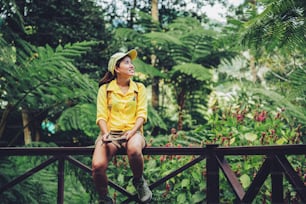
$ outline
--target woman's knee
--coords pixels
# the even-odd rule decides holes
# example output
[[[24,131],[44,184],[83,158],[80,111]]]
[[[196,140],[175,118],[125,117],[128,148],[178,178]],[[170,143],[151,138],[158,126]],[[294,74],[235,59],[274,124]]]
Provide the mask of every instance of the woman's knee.
[[[137,147],[131,147],[127,150],[127,154],[129,157],[130,158],[135,158],[142,157],[142,150],[141,146]]]
[[[108,166],[108,163],[104,161],[92,161],[92,169],[93,173],[98,172],[105,172]]]

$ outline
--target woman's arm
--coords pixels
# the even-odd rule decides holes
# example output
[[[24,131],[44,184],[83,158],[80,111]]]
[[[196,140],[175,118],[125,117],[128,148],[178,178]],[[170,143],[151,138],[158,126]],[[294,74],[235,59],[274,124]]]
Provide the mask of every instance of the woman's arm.
[[[99,130],[100,128],[101,135],[103,135],[108,133],[106,121],[105,121],[102,119],[101,118],[98,122]]]
[[[127,140],[128,140],[135,135],[136,132],[140,130],[143,125],[145,120],[143,119],[145,118],[140,117],[138,118],[137,119],[133,128],[125,133],[126,138],[127,136]]]

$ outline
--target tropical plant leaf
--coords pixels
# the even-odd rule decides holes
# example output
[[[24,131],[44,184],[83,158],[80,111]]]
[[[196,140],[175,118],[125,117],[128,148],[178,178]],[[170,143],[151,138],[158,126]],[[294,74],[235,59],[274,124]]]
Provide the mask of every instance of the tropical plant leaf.
[[[95,122],[96,114],[96,108],[95,104],[90,104],[82,103],[84,104],[79,104],[64,111],[63,112],[59,118],[57,122],[57,123],[59,130],[63,131],[78,130],[82,130],[86,135],[91,137],[95,137],[98,135],[99,131],[97,126]]]
[[[185,64],[177,65],[173,67],[173,71],[175,72],[179,72],[193,77],[196,80],[202,81],[206,81],[210,79],[211,78],[211,74],[209,70],[206,68],[198,64],[188,63]]]
[[[159,70],[152,66],[145,63],[141,60],[138,59],[138,58],[133,61],[133,62],[136,68],[137,72],[142,72],[140,73],[147,75],[145,76],[154,77],[165,77],[165,75],[159,71]]]
[[[252,19],[245,23],[243,30],[241,31],[241,35],[240,39],[242,44],[257,49],[261,47],[265,47],[271,51],[276,47],[281,48],[288,48],[293,51],[294,50],[300,50],[306,45],[305,36],[306,28],[304,24],[304,10],[305,6],[302,1],[296,0],[274,0],[268,2],[264,11]]]

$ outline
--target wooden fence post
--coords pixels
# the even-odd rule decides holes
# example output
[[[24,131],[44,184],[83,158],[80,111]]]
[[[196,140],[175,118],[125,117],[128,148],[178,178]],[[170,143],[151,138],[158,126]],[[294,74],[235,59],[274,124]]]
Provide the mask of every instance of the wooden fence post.
[[[58,191],[57,200],[57,204],[63,204],[64,202],[64,164],[65,160],[64,157],[59,157],[58,160]]]
[[[219,172],[218,163],[216,157],[216,150],[218,146],[217,144],[208,144],[207,146],[206,144],[207,151],[206,160],[207,180],[207,187],[206,185],[207,191],[207,202],[208,204],[215,203],[219,203]]]
[[[283,185],[283,172],[275,156],[270,156],[271,160],[271,172],[272,190],[272,203],[284,203],[283,194],[284,190]]]

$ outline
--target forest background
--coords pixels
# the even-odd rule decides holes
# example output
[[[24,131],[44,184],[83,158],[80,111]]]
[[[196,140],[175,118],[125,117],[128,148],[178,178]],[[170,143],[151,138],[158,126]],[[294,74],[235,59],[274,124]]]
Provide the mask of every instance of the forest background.
[[[106,71],[109,57],[115,52],[137,48],[138,58],[135,62],[137,74],[133,80],[146,84],[149,98],[148,121],[144,127],[148,144],[154,146],[204,146],[208,143],[216,143],[222,146],[302,144],[306,142],[306,120],[305,13],[305,0],[246,0],[237,6],[230,5],[227,0],[187,1],[166,0],[138,1],[96,1],[70,0],[24,1],[0,0],[0,146],[92,146],[99,131],[95,124],[97,83]],[[170,181],[154,192],[155,202],[200,203],[205,201],[205,186],[202,181],[205,177],[205,171],[198,166]],[[0,195],[0,199],[8,203],[55,203],[56,186],[54,168],[48,168],[27,181]],[[65,183],[65,203],[94,203],[96,196],[89,176],[83,174],[70,165]],[[42,158],[13,157],[1,158],[1,184],[5,183],[41,160]],[[146,158],[146,173],[152,182],[157,175],[163,175],[190,159],[161,156],[156,159]],[[243,186],[247,188],[262,158],[242,158],[231,162]],[[110,177],[132,191],[131,175],[124,157],[116,159],[110,168]],[[224,20],[220,22],[207,17],[202,8],[219,3],[226,7],[228,12],[223,14]],[[306,181],[305,158],[293,157],[294,165]],[[269,202],[270,189],[268,182],[261,190],[256,202]],[[222,184],[223,203],[232,202],[235,196]],[[295,201],[299,199],[287,183],[287,201]],[[89,167],[91,157],[80,157]],[[121,196],[112,190],[112,194],[120,204]]]

